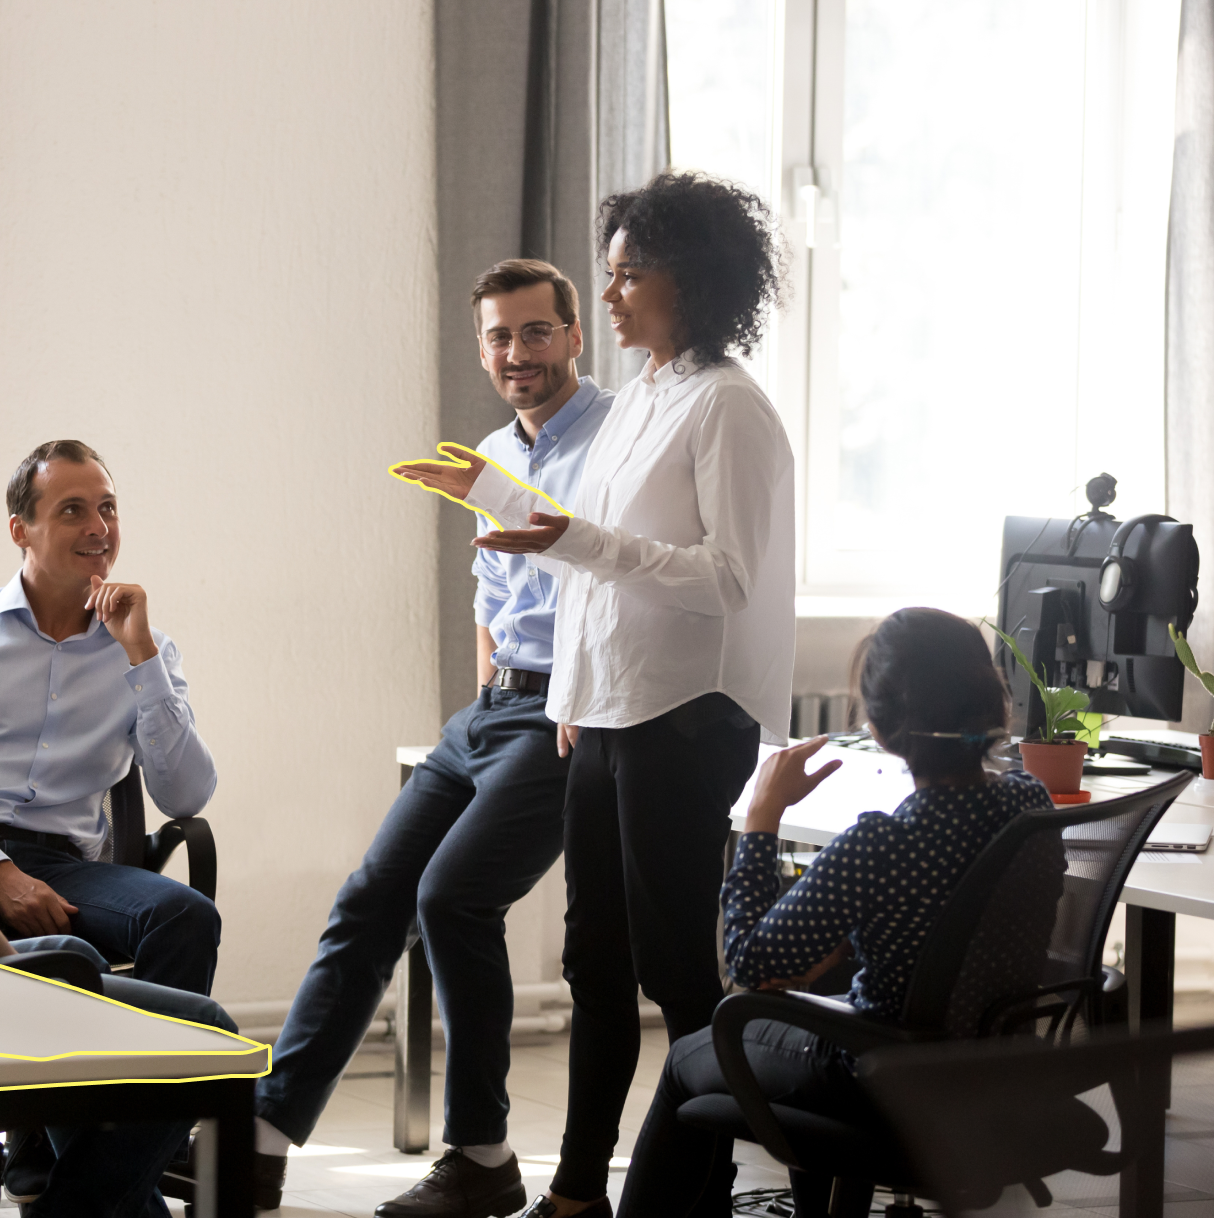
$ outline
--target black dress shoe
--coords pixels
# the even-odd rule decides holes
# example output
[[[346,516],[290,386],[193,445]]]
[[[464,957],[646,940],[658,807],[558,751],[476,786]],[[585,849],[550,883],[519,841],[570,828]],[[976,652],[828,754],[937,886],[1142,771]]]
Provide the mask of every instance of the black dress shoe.
[[[45,1191],[56,1157],[45,1130],[13,1130],[7,1135],[4,1165],[4,1190],[10,1201],[18,1203],[32,1203]]]
[[[376,1218],[505,1218],[523,1208],[527,1200],[517,1160],[514,1154],[503,1164],[494,1168],[482,1167],[466,1157],[460,1148],[450,1148],[433,1166],[430,1172],[412,1188],[395,1199],[381,1204],[375,1211]]]
[[[254,1156],[254,1201],[256,1210],[276,1210],[281,1206],[283,1188],[286,1181],[287,1165],[287,1156],[268,1155],[256,1152]]]
[[[558,1207],[543,1194],[537,1196],[520,1218],[552,1218]],[[612,1205],[606,1196],[579,1212],[574,1218],[613,1218]]]

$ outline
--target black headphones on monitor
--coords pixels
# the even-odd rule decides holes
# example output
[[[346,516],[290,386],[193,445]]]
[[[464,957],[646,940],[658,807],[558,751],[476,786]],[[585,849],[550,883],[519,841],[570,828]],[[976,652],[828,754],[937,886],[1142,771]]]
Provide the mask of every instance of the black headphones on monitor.
[[[1112,537],[1109,552],[1101,566],[1098,599],[1102,608],[1111,613],[1118,612],[1127,607],[1138,591],[1138,575],[1136,563],[1123,555],[1124,546],[1129,536],[1137,526],[1158,523],[1177,523],[1174,517],[1156,514],[1147,514],[1131,518],[1120,525]]]

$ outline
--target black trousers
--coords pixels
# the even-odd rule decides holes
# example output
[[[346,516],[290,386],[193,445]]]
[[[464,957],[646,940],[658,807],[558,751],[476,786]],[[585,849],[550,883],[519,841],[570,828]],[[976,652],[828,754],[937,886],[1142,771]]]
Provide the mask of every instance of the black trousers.
[[[679,1122],[676,1114],[682,1103],[697,1096],[728,1093],[707,1028],[672,1045],[654,1100],[635,1146],[617,1214],[619,1218],[731,1218],[731,1183],[734,1175],[730,1140]],[[760,1021],[749,1024],[744,1033],[745,1054],[765,1097],[772,1101],[843,1119],[864,1120],[874,1118],[869,1101],[836,1048],[814,1035],[778,1022]],[[817,1185],[803,1173],[793,1173],[792,1182],[797,1188]],[[827,1163],[824,1184],[832,1179],[832,1165]],[[825,1213],[824,1203],[809,1211]]]
[[[561,1160],[552,1187],[560,1195],[589,1202],[604,1195],[619,1122],[639,1053],[638,989],[662,1008],[670,1042],[707,1026],[722,995],[715,930],[730,810],[756,765],[760,728],[723,695],[712,694],[653,720],[623,729],[583,728],[573,755],[564,814],[564,845],[568,900],[563,968],[573,996],[568,1108]]]

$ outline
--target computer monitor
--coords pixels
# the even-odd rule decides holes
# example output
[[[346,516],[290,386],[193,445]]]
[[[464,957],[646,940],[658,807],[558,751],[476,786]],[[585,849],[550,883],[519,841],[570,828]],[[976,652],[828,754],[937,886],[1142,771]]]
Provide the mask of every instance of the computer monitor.
[[[1136,517],[1123,524],[1100,509],[1116,497],[1112,478],[1107,498],[1092,495],[1095,479],[1087,486],[1094,510],[1072,521],[1029,517],[1007,517],[1004,524],[998,626],[1013,638],[1049,686],[1071,686],[1089,693],[1091,712],[1166,720],[1180,719],[1185,671],[1167,631],[1169,623],[1185,633],[1196,609],[1199,556],[1191,525],[1160,516]],[[1033,737],[1044,722],[1043,705],[1028,676],[999,639],[995,660],[1005,671],[1013,695],[1013,734]]]

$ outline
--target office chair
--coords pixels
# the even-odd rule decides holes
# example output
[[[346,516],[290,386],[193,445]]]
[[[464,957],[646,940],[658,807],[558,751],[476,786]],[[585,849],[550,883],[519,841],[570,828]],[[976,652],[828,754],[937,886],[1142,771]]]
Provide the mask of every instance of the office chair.
[[[1101,957],[1105,933],[1126,877],[1153,826],[1194,776],[1187,772],[1115,801],[1021,814],[1005,826],[973,862],[950,895],[921,947],[899,1022],[879,1018],[837,999],[810,994],[741,993],[727,997],[714,1012],[713,1033],[716,1054],[731,1094],[699,1096],[680,1106],[678,1119],[724,1136],[760,1142],[772,1156],[790,1168],[799,1214],[830,1212],[837,1218],[867,1215],[875,1184],[884,1184],[897,1194],[887,1218],[922,1218],[914,1195],[928,1196],[928,1186],[881,1112],[845,1121],[766,1101],[748,1065],[741,1038],[753,1020],[773,1020],[801,1028],[835,1044],[854,1057],[885,1046],[1031,1032],[1047,1044],[1069,1038],[1078,1020],[1100,1023],[1111,1004],[1115,971],[1103,969]]]
[[[1052,1048],[1033,1036],[876,1050],[861,1057],[859,1077],[887,1117],[947,1218],[982,1209],[1003,1218],[1050,1204],[1053,1197],[1043,1180],[1066,1170],[1097,1178],[1120,1174],[1120,1206],[1141,1214],[1162,1210],[1165,1116],[1173,1058],[1213,1053],[1213,1026],[1174,1033],[1166,1029],[1133,1036],[1124,1030],[1102,1029],[1084,1043]],[[1058,1189],[1087,1188],[1087,1180],[1053,1182]],[[1092,1199],[1095,1208],[1112,1202]]]
[[[215,899],[217,864],[214,838],[208,822],[200,816],[170,819],[152,834],[146,832],[143,792],[139,766],[133,762],[125,778],[104,794],[102,807],[107,823],[107,833],[101,860],[138,867],[160,874],[179,844],[186,844],[189,871],[189,886],[210,899]],[[134,964],[128,959],[106,955],[113,972],[124,973],[130,971]]]

